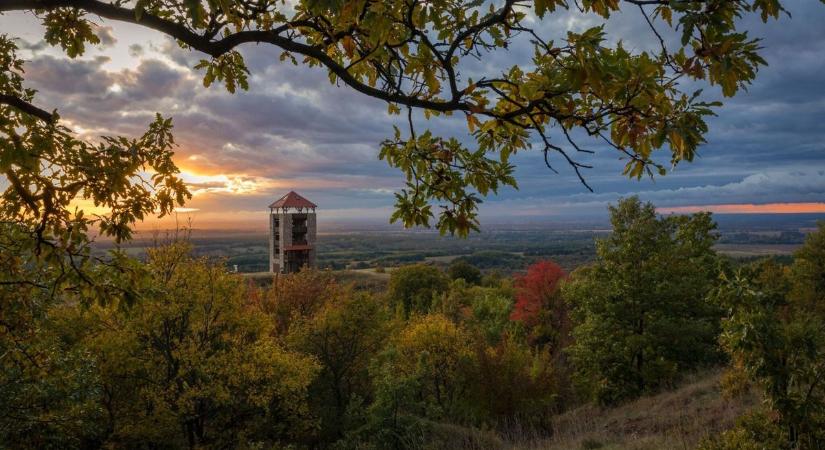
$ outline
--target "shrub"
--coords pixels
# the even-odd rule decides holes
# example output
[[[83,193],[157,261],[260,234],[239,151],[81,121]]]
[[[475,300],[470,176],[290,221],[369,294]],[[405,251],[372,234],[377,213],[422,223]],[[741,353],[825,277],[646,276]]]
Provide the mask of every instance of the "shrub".
[[[409,316],[412,312],[425,313],[429,311],[433,301],[433,297],[448,291],[448,279],[441,270],[433,266],[421,264],[400,267],[392,271],[388,289],[388,294],[391,301],[401,309],[405,315]]]

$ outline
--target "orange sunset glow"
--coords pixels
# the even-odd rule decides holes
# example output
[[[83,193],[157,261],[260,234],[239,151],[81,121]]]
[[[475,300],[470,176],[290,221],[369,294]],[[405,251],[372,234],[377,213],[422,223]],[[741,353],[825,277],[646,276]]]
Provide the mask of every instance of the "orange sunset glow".
[[[800,203],[778,203],[756,204],[731,204],[709,205],[697,205],[657,208],[660,213],[693,213],[702,211],[706,211],[723,214],[789,214],[812,213],[825,213],[825,203],[817,202],[804,202]]]

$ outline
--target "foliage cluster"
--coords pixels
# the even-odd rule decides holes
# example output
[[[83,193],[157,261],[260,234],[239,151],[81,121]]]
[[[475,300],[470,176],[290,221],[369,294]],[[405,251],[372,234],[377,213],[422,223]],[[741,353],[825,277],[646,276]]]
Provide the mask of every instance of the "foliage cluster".
[[[101,291],[53,286],[57,273],[42,270],[20,258],[3,258],[8,274],[37,282],[3,286],[3,375],[0,392],[4,407],[2,440],[12,447],[127,447],[158,446],[210,448],[243,445],[252,447],[389,448],[422,447],[450,427],[496,430],[517,423],[538,433],[552,433],[552,415],[592,399],[614,404],[666,386],[684,373],[719,359],[715,343],[723,309],[705,300],[718,262],[710,247],[714,239],[709,215],[657,218],[651,206],[629,198],[612,209],[615,233],[599,243],[599,260],[569,276],[553,262],[540,262],[514,278],[483,276],[463,261],[448,273],[424,264],[393,269],[386,292],[359,292],[335,282],[331,272],[312,270],[273,278],[272,285],[261,287],[225,270],[221,261],[193,257],[185,239],[151,250],[145,264],[114,252],[106,264],[98,264],[86,275],[98,285],[122,288]],[[821,254],[809,249],[794,270],[800,279],[817,280]],[[786,291],[808,305],[822,291],[809,281]],[[7,246],[14,242],[16,227],[5,227],[2,236]],[[622,281],[628,272],[640,277],[642,285]],[[796,414],[819,414],[800,404]],[[736,314],[724,321],[726,333]],[[817,360],[817,352],[799,364]]]
[[[574,343],[570,353],[577,371],[579,387],[601,403],[611,404],[671,385],[680,373],[718,362],[717,340],[721,310],[705,299],[718,273],[718,259],[712,247],[716,239],[715,226],[708,213],[680,216],[658,217],[653,205],[631,198],[610,207],[613,234],[597,242],[597,258],[594,264],[578,269],[564,287],[564,295],[571,304],[575,328]]]
[[[121,256],[117,264],[98,266],[91,276],[130,286],[128,294],[102,296],[92,303],[84,292],[62,291],[57,293],[38,287],[4,288],[2,348],[4,356],[0,395],[3,405],[1,441],[14,448],[117,447],[224,448],[242,442],[249,446],[404,447],[438,423],[491,427],[517,416],[536,422],[557,403],[553,369],[547,350],[527,345],[518,326],[511,321],[512,289],[506,279],[494,287],[470,286],[462,279],[445,282],[426,292],[416,285],[404,292],[405,271],[414,276],[428,268],[412,266],[398,270],[394,291],[400,298],[355,291],[334,282],[331,273],[308,270],[274,279],[270,287],[258,288],[224,269],[221,262],[192,257],[186,241],[152,249],[145,264]],[[402,305],[409,298],[418,299],[408,311]]]
[[[825,223],[820,223],[818,231],[809,235],[790,266],[780,266],[770,261],[761,261],[739,269],[722,272],[720,286],[713,293],[713,298],[729,311],[722,327],[721,344],[732,360],[729,387],[733,395],[753,385],[764,395],[764,408],[742,418],[738,426],[706,446],[715,449],[747,449],[765,445],[785,449],[817,449],[825,446],[825,326]]]
[[[553,415],[586,401],[616,404],[670,386],[683,374],[720,361],[724,350],[733,367],[726,383],[731,392],[751,386],[764,394],[765,406],[742,418],[736,428],[704,444],[709,448],[745,448],[769,438],[781,448],[816,448],[821,445],[825,402],[821,373],[825,340],[822,309],[825,225],[810,236],[788,268],[766,261],[733,269],[711,250],[716,237],[710,215],[657,217],[653,206],[631,197],[610,208],[614,232],[598,242],[597,261],[568,275],[556,263],[539,262],[513,278],[479,276],[478,270],[460,260],[446,273],[431,265],[410,265],[393,270],[386,292],[359,292],[335,282],[331,272],[313,270],[277,277],[265,288],[226,271],[222,262],[193,256],[185,238],[151,250],[145,264],[117,253],[81,272],[93,284],[71,281],[28,248],[20,248],[23,225],[4,225],[0,245],[20,253],[3,253],[0,401],[3,405],[1,441],[14,448],[167,447],[213,448],[243,445],[251,447],[407,448],[424,446],[450,427],[499,429],[513,423],[550,434]]]

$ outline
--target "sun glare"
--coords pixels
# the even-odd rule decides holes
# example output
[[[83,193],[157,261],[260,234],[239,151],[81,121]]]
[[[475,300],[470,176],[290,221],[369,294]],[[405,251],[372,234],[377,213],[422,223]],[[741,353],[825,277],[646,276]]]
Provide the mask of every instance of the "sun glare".
[[[215,193],[234,194],[238,195],[255,193],[273,186],[274,182],[269,179],[246,175],[232,174],[203,175],[184,170],[181,174],[182,179],[188,184],[191,192],[196,196],[209,193]]]

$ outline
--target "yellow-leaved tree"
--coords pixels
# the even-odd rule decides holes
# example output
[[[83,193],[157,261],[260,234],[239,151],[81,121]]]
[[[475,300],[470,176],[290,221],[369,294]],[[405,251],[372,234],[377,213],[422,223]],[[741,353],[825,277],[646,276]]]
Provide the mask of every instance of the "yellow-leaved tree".
[[[140,300],[129,307],[112,303],[79,309],[69,302],[55,309],[64,342],[89,353],[96,369],[93,387],[98,393],[100,416],[95,437],[104,445],[126,447],[226,448],[238,442],[269,447],[303,440],[315,426],[308,407],[308,388],[318,373],[319,365],[314,357],[287,350],[274,336],[275,322],[250,299],[243,279],[227,272],[224,265],[192,257],[185,241],[151,250],[147,264],[141,267],[143,282],[138,285]]]

